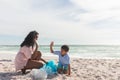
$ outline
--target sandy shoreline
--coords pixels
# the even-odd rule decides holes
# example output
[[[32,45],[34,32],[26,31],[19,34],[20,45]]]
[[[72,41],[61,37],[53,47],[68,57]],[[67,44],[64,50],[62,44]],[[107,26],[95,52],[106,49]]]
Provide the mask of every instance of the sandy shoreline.
[[[47,80],[120,80],[120,59],[90,59],[76,58],[72,58],[71,61],[71,73],[72,71],[71,77],[66,77],[68,76],[57,74],[59,75],[54,76],[50,76]],[[31,78],[27,75],[21,75],[21,72],[15,72],[13,60],[13,56],[12,55],[12,59],[6,59],[2,57],[0,57],[0,80],[31,80]],[[52,60],[50,59],[54,60],[53,59],[57,62],[57,58],[49,57],[43,57],[47,60]]]

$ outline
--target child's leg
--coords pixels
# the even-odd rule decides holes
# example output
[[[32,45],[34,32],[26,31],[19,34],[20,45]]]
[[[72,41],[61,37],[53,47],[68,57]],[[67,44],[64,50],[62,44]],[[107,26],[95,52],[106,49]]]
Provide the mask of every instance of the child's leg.
[[[64,65],[63,68],[64,66],[63,73],[66,74],[68,73],[68,65]]]
[[[58,70],[57,68],[58,73],[62,74],[63,70],[63,66],[59,61],[58,66]]]
[[[68,70],[64,69],[63,72],[65,74],[69,73],[68,72]]]

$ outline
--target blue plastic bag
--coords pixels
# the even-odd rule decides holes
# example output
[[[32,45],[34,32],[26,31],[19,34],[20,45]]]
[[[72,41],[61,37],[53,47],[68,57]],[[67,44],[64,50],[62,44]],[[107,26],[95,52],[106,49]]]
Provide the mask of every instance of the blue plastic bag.
[[[46,71],[47,74],[50,75],[57,73],[57,67],[54,61],[52,60],[50,61],[41,68],[39,69],[42,70]]]

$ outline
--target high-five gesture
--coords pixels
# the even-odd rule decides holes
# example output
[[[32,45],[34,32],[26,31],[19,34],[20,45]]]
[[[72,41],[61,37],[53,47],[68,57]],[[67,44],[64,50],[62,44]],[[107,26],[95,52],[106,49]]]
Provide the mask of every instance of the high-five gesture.
[[[54,42],[52,41],[50,45],[50,49],[51,53],[54,53],[53,46],[54,46]]]

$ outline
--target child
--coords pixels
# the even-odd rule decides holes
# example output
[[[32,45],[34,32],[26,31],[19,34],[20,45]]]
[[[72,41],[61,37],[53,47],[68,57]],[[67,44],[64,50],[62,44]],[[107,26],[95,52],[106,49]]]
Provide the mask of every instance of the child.
[[[67,45],[63,45],[61,48],[61,51],[55,51],[53,50],[54,42],[51,42],[50,47],[50,49],[51,53],[55,54],[59,56],[58,70],[58,73],[61,73],[59,74],[63,73],[69,75],[71,74],[70,63],[70,58],[68,54],[69,48]]]

